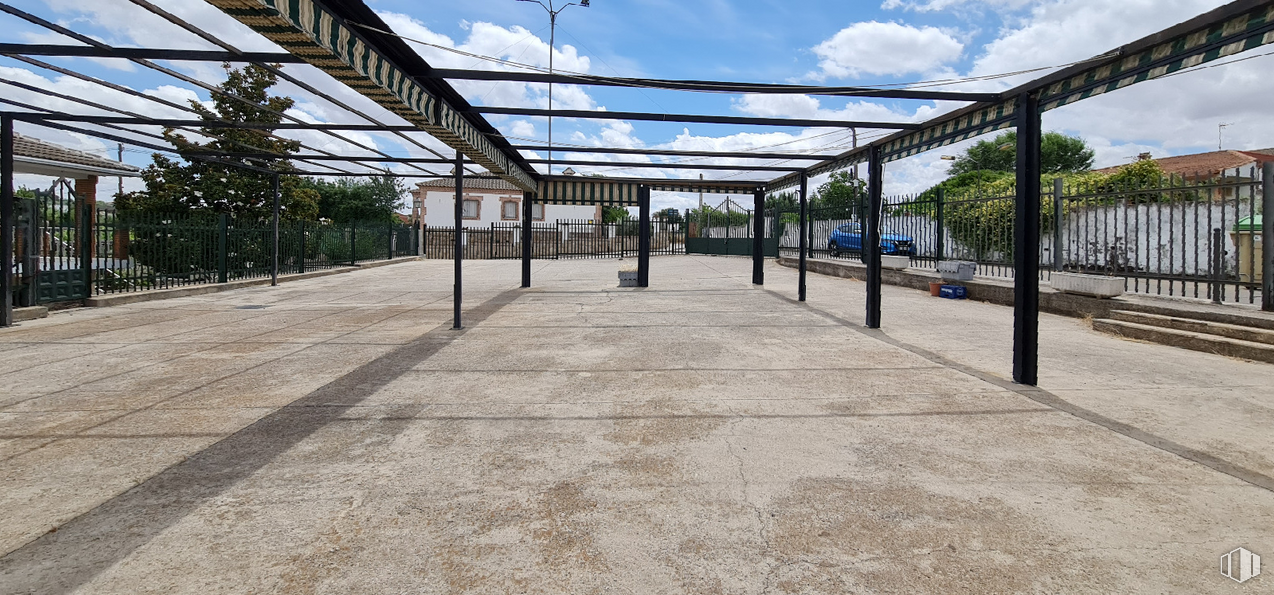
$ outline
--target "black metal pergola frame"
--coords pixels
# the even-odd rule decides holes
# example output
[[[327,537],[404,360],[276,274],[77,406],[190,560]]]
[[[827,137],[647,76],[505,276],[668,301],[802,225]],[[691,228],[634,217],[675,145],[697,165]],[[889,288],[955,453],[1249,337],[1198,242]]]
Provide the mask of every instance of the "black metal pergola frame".
[[[374,165],[403,165],[416,171],[392,173],[406,178],[449,178],[455,181],[455,248],[454,327],[462,328],[462,196],[466,177],[499,177],[523,189],[523,237],[530,237],[533,203],[636,205],[639,211],[639,286],[650,286],[650,192],[660,190],[753,194],[756,213],[763,213],[766,194],[797,188],[800,208],[799,300],[805,301],[809,178],[861,163],[868,163],[868,205],[866,226],[867,328],[881,326],[881,268],[880,223],[885,163],[1010,127],[1019,130],[1014,248],[1015,273],[1014,381],[1032,386],[1037,383],[1039,287],[1041,113],[1084,99],[1170,74],[1274,42],[1274,0],[1239,0],[1173,27],[1001,93],[975,93],[907,88],[840,87],[604,77],[570,73],[434,69],[360,0],[206,0],[288,51],[284,52],[244,52],[145,0],[128,1],[221,49],[187,50],[114,47],[1,2],[0,11],[78,41],[84,45],[0,44],[0,55],[191,114],[190,108],[40,60],[36,56],[126,59],[217,95],[246,101],[154,61],[253,63],[365,123],[309,123],[283,113],[281,123],[241,123],[180,118],[158,118],[0,78],[0,83],[110,114],[67,114],[0,97],[8,109],[0,113],[0,245],[5,271],[13,270],[13,126],[16,121],[76,132],[142,148],[275,174],[275,276],[277,282],[278,169],[272,165],[283,159],[308,165],[281,173],[320,176],[365,176],[391,173]],[[447,80],[569,84],[695,92],[783,94],[968,102],[967,106],[924,122],[879,122],[471,106]],[[839,154],[732,151],[687,151],[511,144],[483,115],[705,123],[733,125],[892,131]],[[252,149],[233,153],[179,153],[159,135],[138,127],[160,127],[198,133],[198,129],[233,128],[320,132],[370,155],[344,155],[303,144],[304,155],[279,155]],[[769,180],[634,178],[583,178],[551,174],[553,164],[618,168],[782,173]],[[387,124],[282,70],[293,63],[314,66],[405,120],[405,125]],[[768,164],[552,160],[552,152],[777,162]],[[435,157],[395,157],[343,135],[339,131],[390,134]],[[754,217],[753,283],[763,285],[764,216]],[[531,242],[522,241],[522,287],[531,286]],[[455,150],[453,158],[411,136],[422,131]],[[0,309],[1,326],[13,323],[8,298]],[[8,296],[12,277],[0,274],[0,295]],[[440,174],[425,166],[454,165],[453,174]],[[523,152],[548,152],[550,159],[528,158]],[[547,175],[533,166],[549,164]],[[1268,253],[1265,278],[1272,277]]]

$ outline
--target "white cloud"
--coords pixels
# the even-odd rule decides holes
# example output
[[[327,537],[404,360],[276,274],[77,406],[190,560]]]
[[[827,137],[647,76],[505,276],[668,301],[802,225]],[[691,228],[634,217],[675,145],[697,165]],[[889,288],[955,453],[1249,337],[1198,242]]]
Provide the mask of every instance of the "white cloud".
[[[964,49],[964,44],[948,33],[930,26],[920,27],[891,22],[886,23],[872,21],[854,23],[811,49],[820,59],[820,72],[810,74],[817,79],[857,77],[864,74],[889,75],[930,72],[959,59]]]

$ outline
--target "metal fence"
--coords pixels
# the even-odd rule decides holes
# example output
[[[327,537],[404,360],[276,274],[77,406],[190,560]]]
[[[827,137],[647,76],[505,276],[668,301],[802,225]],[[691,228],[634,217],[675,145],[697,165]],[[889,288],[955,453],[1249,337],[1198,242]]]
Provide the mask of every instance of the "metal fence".
[[[1164,179],[1159,183],[1132,187],[1068,186],[1058,180],[1045,190],[1041,212],[1041,280],[1050,280],[1053,270],[1124,277],[1127,292],[1209,299],[1237,303],[1258,303],[1261,289],[1261,228],[1253,214],[1260,214],[1262,193],[1259,170],[1223,172],[1220,176]],[[935,193],[926,197],[910,196],[886,197],[881,216],[882,249],[887,253],[910,255],[914,266],[932,266],[939,260],[965,260],[977,262],[979,276],[1013,278],[1014,196],[948,198]],[[865,218],[848,209],[810,209],[810,256],[861,259],[861,250],[836,246],[833,236],[852,239]],[[795,255],[800,239],[796,213],[784,212],[777,215],[787,224],[779,244],[786,254]]]
[[[14,248],[15,264],[14,302],[22,306],[79,300],[91,296],[271,277],[275,234],[272,221],[231,217],[227,214],[205,213],[158,214],[118,212],[109,207],[92,208],[74,193],[68,181],[60,180],[48,190],[34,191],[34,197],[18,201]],[[361,223],[341,226],[300,221],[283,221],[278,232],[280,274],[297,273],[361,262],[416,254],[417,235],[411,226],[385,223]]]
[[[555,222],[533,224],[531,236],[532,259],[592,258],[617,258],[636,255],[638,250],[640,223],[634,220],[606,223],[582,220],[564,220]],[[522,224],[509,222],[462,228],[463,259],[520,259],[522,255]],[[653,221],[651,225],[651,255],[685,254],[685,225]],[[454,257],[455,227],[431,227],[424,229],[426,258],[450,259]]]

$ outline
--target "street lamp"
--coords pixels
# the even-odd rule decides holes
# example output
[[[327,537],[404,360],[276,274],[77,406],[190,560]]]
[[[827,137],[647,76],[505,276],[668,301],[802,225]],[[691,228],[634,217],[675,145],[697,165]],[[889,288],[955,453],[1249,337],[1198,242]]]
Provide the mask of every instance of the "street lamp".
[[[549,75],[553,74],[553,54],[555,43],[555,31],[557,15],[570,6],[590,7],[590,0],[579,0],[578,3],[574,2],[568,3],[555,10],[553,6],[553,0],[549,0],[547,5],[539,0],[517,0],[521,2],[533,2],[543,7],[548,13],[550,17],[550,27],[551,31],[550,38],[549,69]],[[552,117],[551,112],[553,108],[552,97],[553,84],[550,80],[548,84],[548,108],[550,113],[548,117],[548,174],[552,176]]]

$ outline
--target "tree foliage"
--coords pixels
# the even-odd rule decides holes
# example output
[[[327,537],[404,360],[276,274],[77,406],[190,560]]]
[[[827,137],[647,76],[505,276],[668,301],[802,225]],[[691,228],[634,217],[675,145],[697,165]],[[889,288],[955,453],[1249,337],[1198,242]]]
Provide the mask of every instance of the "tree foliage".
[[[603,206],[602,211],[602,223],[615,223],[624,221],[632,218],[631,214],[626,207],[610,206]]]
[[[979,141],[957,157],[948,171],[953,176],[979,171],[1004,172],[1015,172],[1017,158],[1017,144],[1016,131],[1007,131],[989,140]],[[1046,174],[1071,173],[1082,172],[1091,169],[1095,154],[1083,139],[1054,132],[1044,133],[1041,139],[1041,171]]]
[[[300,187],[314,191],[318,195],[317,208],[318,217],[339,224],[358,222],[396,222],[395,212],[402,205],[402,198],[407,189],[401,179],[393,176],[378,176],[365,179],[340,178],[335,181],[311,178],[301,180]]]
[[[121,211],[168,213],[203,211],[232,214],[239,218],[267,218],[273,213],[273,174],[237,166],[248,166],[280,172],[281,207],[283,216],[294,219],[315,219],[318,214],[318,192],[302,186],[300,178],[285,172],[295,171],[287,157],[300,149],[300,142],[269,136],[273,129],[223,128],[203,127],[198,132],[206,140],[194,140],[172,129],[166,129],[163,134],[183,159],[179,161],[155,153],[152,164],[141,174],[147,189],[117,197],[116,204]],[[213,94],[211,107],[192,99],[190,106],[203,122],[225,121],[279,124],[282,112],[294,106],[290,97],[270,95],[268,91],[278,80],[273,73],[254,64],[236,70],[226,63],[227,80],[218,86],[230,96]],[[277,153],[281,158],[271,162],[231,157],[218,157],[217,162],[195,159],[193,153],[246,153]]]

